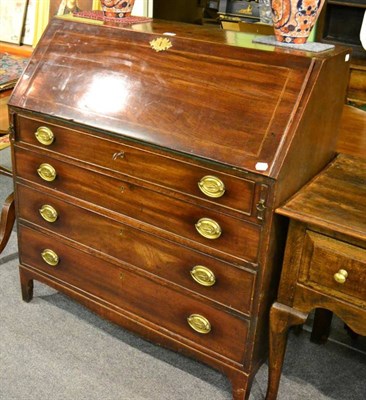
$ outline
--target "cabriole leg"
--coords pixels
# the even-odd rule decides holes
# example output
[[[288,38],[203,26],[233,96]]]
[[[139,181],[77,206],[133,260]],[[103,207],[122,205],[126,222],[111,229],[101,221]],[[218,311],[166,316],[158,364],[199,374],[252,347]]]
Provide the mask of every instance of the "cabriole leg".
[[[278,391],[287,342],[288,330],[290,326],[302,324],[306,321],[308,314],[300,312],[288,306],[278,303],[274,303],[271,308],[270,313],[270,324],[269,357],[269,381],[266,400],[276,400]]]

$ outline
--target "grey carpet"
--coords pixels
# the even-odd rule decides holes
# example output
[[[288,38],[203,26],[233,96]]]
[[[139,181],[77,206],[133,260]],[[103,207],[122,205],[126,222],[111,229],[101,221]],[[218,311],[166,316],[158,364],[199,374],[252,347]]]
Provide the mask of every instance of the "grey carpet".
[[[231,399],[231,389],[229,381],[220,373],[200,363],[150,343],[100,318],[67,297],[42,284],[35,282],[34,300],[28,304],[21,300],[17,267],[18,263],[16,237],[14,232],[8,245],[0,257],[0,400],[194,400],[218,400]],[[345,333],[341,322],[336,318],[330,342],[321,346],[310,343],[307,328],[298,336],[290,333],[278,400],[323,400],[327,399],[342,400],[364,400],[366,396],[366,345],[364,336],[353,342]],[[267,382],[267,366],[263,365],[256,376],[249,400],[264,400]],[[11,180],[0,176],[0,202],[11,190]],[[11,164],[7,151],[0,151],[0,163]]]

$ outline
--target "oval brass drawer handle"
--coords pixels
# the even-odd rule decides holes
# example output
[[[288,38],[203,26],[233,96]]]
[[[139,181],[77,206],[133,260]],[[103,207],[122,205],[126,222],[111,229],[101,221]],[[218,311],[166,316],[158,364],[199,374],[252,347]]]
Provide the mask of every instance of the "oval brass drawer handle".
[[[43,126],[40,126],[35,133],[35,136],[39,143],[40,142],[42,144],[47,146],[51,145],[54,141],[55,137],[52,131],[52,130],[47,127]]]
[[[195,225],[197,232],[204,237],[210,239],[216,239],[220,237],[222,233],[222,230],[219,224],[215,221],[209,218],[201,218]]]
[[[46,249],[42,251],[41,255],[44,262],[51,266],[57,266],[59,262],[59,258],[58,256],[53,250],[49,249]]]
[[[213,286],[216,282],[216,278],[213,272],[208,268],[204,266],[198,265],[194,267],[193,267],[190,273],[193,279],[199,284],[203,286],[209,287]]]
[[[223,196],[225,192],[225,186],[222,180],[214,176],[208,175],[206,176],[205,176],[198,182],[198,186],[202,193],[203,193],[207,196],[213,198],[219,198]]]
[[[38,175],[44,180],[50,182],[54,181],[57,175],[55,168],[51,165],[46,163],[42,163],[37,170]]]
[[[196,314],[191,314],[187,319],[187,321],[190,327],[195,331],[202,334],[208,334],[211,330],[211,325],[209,321],[204,317],[202,315]]]
[[[337,283],[344,284],[346,281],[348,276],[348,272],[346,270],[342,269],[341,269],[336,273],[334,275],[334,279]]]
[[[45,221],[52,223],[56,221],[58,217],[58,213],[55,208],[50,205],[44,204],[39,210],[40,214]]]

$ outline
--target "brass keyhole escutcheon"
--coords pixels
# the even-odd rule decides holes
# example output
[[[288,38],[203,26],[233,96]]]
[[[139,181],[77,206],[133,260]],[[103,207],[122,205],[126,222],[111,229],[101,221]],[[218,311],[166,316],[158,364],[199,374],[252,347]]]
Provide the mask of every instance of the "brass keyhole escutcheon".
[[[115,152],[112,157],[113,160],[123,160],[125,157],[125,152],[123,151],[118,151],[120,152]]]
[[[337,283],[342,284],[344,284],[346,281],[348,276],[348,272],[346,270],[342,269],[341,269],[336,273],[334,275],[334,279]]]
[[[197,314],[191,314],[187,319],[187,321],[190,327],[195,331],[201,334],[208,334],[211,330],[211,325],[207,318],[201,315]]]
[[[42,251],[41,255],[44,262],[51,266],[57,266],[59,262],[59,258],[58,256],[53,250],[49,249],[46,249]]]
[[[44,145],[48,146],[52,144],[54,141],[55,137],[52,131],[52,130],[47,127],[43,126],[40,126],[35,133],[35,136],[38,141],[39,142]]]
[[[219,198],[223,196],[225,192],[225,186],[222,180],[214,176],[208,175],[206,176],[205,176],[198,182],[198,186],[202,193],[211,198]]]
[[[56,221],[58,217],[58,214],[55,208],[50,205],[46,205],[48,204],[44,205],[39,209],[40,214],[45,221],[52,223]]]
[[[199,284],[203,286],[209,287],[213,286],[216,282],[216,278],[213,272],[208,268],[204,266],[198,265],[194,267],[193,267],[190,273],[193,279]]]
[[[197,232],[202,236],[208,239],[216,239],[220,237],[222,233],[222,230],[219,224],[215,221],[209,218],[201,218],[195,225]]]
[[[55,180],[57,175],[55,168],[51,165],[47,163],[42,163],[37,170],[38,175],[44,180],[50,182],[51,182]]]

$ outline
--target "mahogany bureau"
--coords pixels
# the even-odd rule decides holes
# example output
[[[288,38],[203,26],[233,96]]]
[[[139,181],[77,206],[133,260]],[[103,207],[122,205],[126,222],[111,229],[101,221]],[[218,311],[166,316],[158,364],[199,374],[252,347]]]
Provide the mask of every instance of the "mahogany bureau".
[[[195,358],[225,373],[232,382],[234,399],[247,399],[254,374],[267,357],[268,315],[277,290],[285,232],[284,225],[274,217],[273,210],[327,164],[333,157],[346,86],[349,56],[346,49],[338,47],[325,53],[292,52],[263,45],[251,45],[251,36],[190,25],[158,21],[121,27],[108,23],[101,25],[54,19],[47,28],[10,100],[16,205],[18,225],[21,285],[24,301],[31,301],[33,280],[39,280],[71,296],[100,315],[150,340]]]
[[[276,212],[290,218],[290,226],[278,298],[271,308],[270,315],[270,343],[268,400],[276,400],[285,351],[288,328],[305,322],[310,311],[318,307],[335,313],[355,332],[361,335],[366,335],[366,159],[340,154],[326,169],[281,207]],[[349,381],[351,398],[352,383]]]

